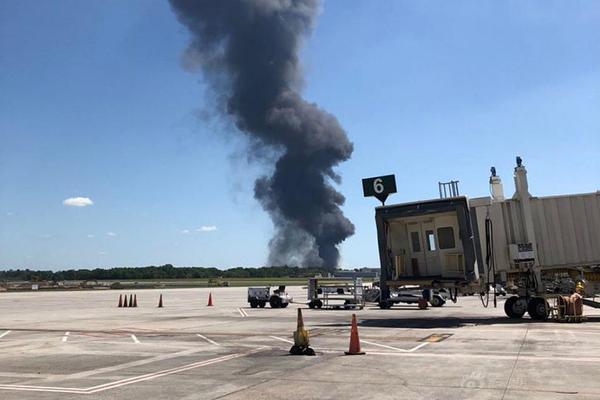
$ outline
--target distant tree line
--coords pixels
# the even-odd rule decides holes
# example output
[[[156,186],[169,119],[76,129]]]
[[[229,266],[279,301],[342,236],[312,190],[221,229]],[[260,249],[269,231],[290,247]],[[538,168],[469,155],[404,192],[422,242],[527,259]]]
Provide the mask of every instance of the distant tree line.
[[[276,266],[253,268],[236,267],[225,270],[215,268],[193,267],[175,267],[169,263],[161,266],[133,267],[121,267],[106,269],[99,268],[58,271],[19,269],[15,270],[0,270],[0,281],[52,281],[75,280],[131,280],[154,279],[198,279],[221,278],[250,278],[309,277],[318,274],[325,276],[333,270],[326,268]]]

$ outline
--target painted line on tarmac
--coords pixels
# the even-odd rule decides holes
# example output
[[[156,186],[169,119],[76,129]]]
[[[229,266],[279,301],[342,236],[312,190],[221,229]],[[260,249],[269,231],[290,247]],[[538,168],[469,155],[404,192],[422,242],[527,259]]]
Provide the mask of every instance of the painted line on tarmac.
[[[424,346],[428,344],[428,342],[422,343],[410,349],[403,349],[385,345],[372,342],[364,340],[361,340],[361,342],[380,347],[394,350],[402,352],[413,352]]]
[[[70,334],[70,332],[65,332],[64,336],[62,338],[62,342],[67,342],[68,338]]]
[[[214,345],[219,346],[220,346],[220,344],[208,338],[207,337],[200,334],[197,334],[197,336]]]
[[[6,336],[12,332],[9,330],[1,334],[0,335],[0,339]]]
[[[240,308],[237,309],[239,313],[240,313],[242,317],[248,317],[248,315],[244,309]]]
[[[508,355],[490,354],[439,353],[431,353],[421,352],[417,353],[399,352],[379,352],[367,351],[367,354],[389,356],[396,356],[420,358],[433,358],[456,359],[473,359],[496,360],[514,360],[517,356],[516,352]],[[600,357],[561,357],[560,355],[552,356],[537,356],[519,355],[519,362],[526,361],[531,361],[535,362],[540,361],[561,361],[572,362],[576,364],[589,363],[596,363],[600,362]],[[314,349],[317,353],[321,352],[326,353],[338,353],[345,350],[327,350]]]
[[[262,347],[245,352],[231,354],[199,362],[189,364],[178,367],[137,376],[96,386],[85,388],[55,387],[45,386],[14,385],[8,384],[4,385],[0,384],[0,390],[29,391],[59,393],[66,393],[87,395],[121,387],[128,385],[151,380],[170,375],[198,368],[223,362],[242,357],[258,352],[262,351],[268,347]]]
[[[284,342],[292,344],[294,344],[294,342],[290,340],[275,336],[268,336],[271,338]]]
[[[165,370],[126,379],[106,384],[88,388],[86,393],[91,394],[132,384],[150,380],[186,371],[197,368],[222,362],[242,357],[261,350],[263,349],[261,348],[243,353],[236,353],[212,359]]]
[[[15,385],[0,385],[0,390],[26,391],[41,392],[59,393],[80,394],[87,394],[85,389],[72,388],[52,387],[37,386]]]
[[[131,334],[131,336],[130,334],[131,338],[135,344],[139,344],[141,343],[136,336],[137,335]]]

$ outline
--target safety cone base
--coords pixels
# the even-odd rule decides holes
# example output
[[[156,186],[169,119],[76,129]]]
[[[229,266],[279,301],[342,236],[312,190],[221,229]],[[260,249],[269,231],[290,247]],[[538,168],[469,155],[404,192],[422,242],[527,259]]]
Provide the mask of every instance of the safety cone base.
[[[364,355],[367,353],[365,352],[360,351],[358,352],[351,352],[347,351],[346,350],[345,355]]]
[[[307,346],[305,347],[304,347],[293,345],[290,350],[289,353],[292,355],[314,356],[316,355],[315,350]]]

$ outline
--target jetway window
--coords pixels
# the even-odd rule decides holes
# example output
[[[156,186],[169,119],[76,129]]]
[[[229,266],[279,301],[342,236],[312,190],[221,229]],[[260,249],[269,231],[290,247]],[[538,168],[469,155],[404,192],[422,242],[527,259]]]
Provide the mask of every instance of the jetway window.
[[[412,249],[414,253],[417,253],[421,251],[420,244],[419,236],[419,232],[411,232],[411,235]]]
[[[427,230],[426,233],[427,250],[430,251],[435,251],[436,249],[435,239],[434,232],[431,230]]]
[[[440,249],[451,249],[456,247],[455,244],[454,231],[452,227],[443,227],[437,229],[438,242]]]

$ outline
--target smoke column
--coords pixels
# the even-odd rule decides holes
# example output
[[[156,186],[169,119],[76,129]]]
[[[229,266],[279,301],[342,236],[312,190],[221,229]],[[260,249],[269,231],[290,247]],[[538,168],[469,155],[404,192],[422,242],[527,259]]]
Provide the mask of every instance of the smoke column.
[[[298,52],[303,39],[310,31],[318,10],[318,1],[312,0],[171,0],[171,5],[179,20],[190,31],[192,38],[186,54],[186,61],[200,67],[206,80],[224,104],[223,111],[231,117],[238,129],[249,137],[251,155],[267,160],[275,160],[272,175],[260,177],[255,183],[254,195],[269,214],[275,226],[275,234],[269,243],[270,251],[269,262],[273,265],[291,265],[335,267],[339,264],[338,244],[354,233],[354,226],[343,214],[340,208],[346,199],[331,184],[341,182],[333,168],[350,157],[354,147],[335,117],[301,97],[302,75],[298,57]]]

